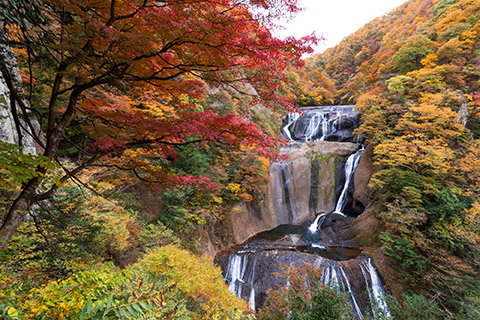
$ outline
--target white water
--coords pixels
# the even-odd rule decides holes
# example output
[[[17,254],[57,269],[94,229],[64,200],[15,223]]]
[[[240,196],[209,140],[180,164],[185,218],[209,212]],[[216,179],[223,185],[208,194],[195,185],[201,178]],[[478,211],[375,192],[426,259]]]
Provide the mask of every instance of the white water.
[[[249,299],[249,303],[252,310],[255,310],[255,290],[253,286],[251,288]]]
[[[328,127],[328,116],[325,114],[315,114],[310,120],[307,128],[305,131],[305,140],[308,141],[314,141],[313,137],[318,131],[321,125],[323,129],[325,127],[329,128]],[[323,140],[321,139],[325,136],[321,136],[323,137],[318,140]],[[326,124],[326,126],[323,125]]]
[[[348,278],[346,275],[344,270],[340,266],[340,270],[347,287],[347,292],[349,292],[355,311],[360,319],[363,319],[363,316],[361,311],[359,307],[355,298],[354,293],[351,288]]]
[[[337,202],[336,207],[334,213],[344,215],[342,211],[345,205],[347,198],[347,194],[349,187],[350,183],[352,179],[359,162],[361,156],[364,150],[365,149],[361,148],[355,153],[349,156],[346,162],[345,167],[345,183],[340,196]]]
[[[249,262],[247,255],[243,255],[235,254],[234,256],[230,256],[229,259],[225,280],[227,281],[229,290],[233,293],[237,295],[238,298],[241,298],[243,293],[242,290],[244,285],[251,288],[248,296],[248,300],[250,305],[253,310],[255,310],[255,293],[254,282],[256,263],[256,256],[253,260],[250,267],[247,269],[251,272],[246,275],[247,266]]]
[[[255,290],[254,286],[255,274],[256,265],[257,261],[257,257],[255,257],[253,261],[253,266],[252,264],[250,276],[248,280],[248,284],[249,284],[251,288],[250,292],[249,301],[250,306],[252,310],[255,310],[256,305],[255,302]]]
[[[226,279],[229,283],[228,287],[231,292],[236,294],[239,298],[241,297],[243,280],[248,260],[246,255],[234,255],[229,258],[228,268],[226,276]]]
[[[359,319],[363,319],[363,315],[359,307],[347,276],[343,268],[340,266],[332,265],[332,264],[325,267],[322,271],[322,283],[330,286],[337,289],[338,292],[341,292],[350,296],[351,303]]]
[[[287,138],[291,141],[293,141],[292,137],[291,136],[290,130],[289,130],[291,125],[302,115],[299,113],[293,112],[295,113],[288,113],[287,118],[287,123],[282,129],[283,132]]]
[[[321,226],[321,224],[325,218],[326,216],[325,212],[324,213],[318,214],[313,223],[308,228],[310,232],[315,233],[318,229],[319,226]],[[320,221],[321,219],[321,223]]]
[[[370,289],[368,292],[372,308],[372,312],[375,319],[379,317],[379,310],[383,317],[391,320],[391,314],[386,303],[385,298],[385,292],[384,290],[377,272],[376,271],[371,262],[371,258],[369,257],[361,261],[360,267],[366,283],[368,288]],[[368,279],[370,279],[371,286],[368,287],[369,282]]]
[[[335,266],[331,265],[329,265],[322,270],[322,283],[326,285],[329,285],[335,288],[340,292],[340,284]]]
[[[302,116],[306,116],[308,114],[315,113],[309,117],[308,123],[303,134],[304,141],[323,141],[329,135],[337,131],[338,129],[338,124],[341,123],[342,117],[347,116],[351,116],[357,112],[354,105],[350,105],[346,106],[336,106],[314,107],[304,108],[302,109],[303,115],[300,113],[289,113],[287,116],[286,123],[282,130],[286,138],[293,142],[294,140],[291,135],[290,130],[291,126]],[[321,137],[317,136],[321,129]]]

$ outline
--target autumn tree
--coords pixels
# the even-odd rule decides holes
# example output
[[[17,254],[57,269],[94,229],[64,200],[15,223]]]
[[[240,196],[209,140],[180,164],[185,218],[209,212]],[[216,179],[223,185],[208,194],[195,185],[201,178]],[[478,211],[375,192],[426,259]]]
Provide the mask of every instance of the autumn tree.
[[[216,186],[204,177],[178,176],[165,166],[176,158],[174,146],[198,143],[221,143],[236,147],[245,146],[270,157],[274,142],[253,125],[231,114],[220,115],[212,111],[203,111],[189,101],[189,97],[201,97],[206,86],[230,86],[238,89],[241,82],[247,82],[254,86],[264,103],[271,106],[291,105],[289,101],[277,96],[276,91],[285,79],[281,73],[287,64],[299,64],[302,53],[310,50],[308,44],[315,40],[314,36],[298,40],[291,38],[281,40],[272,36],[269,30],[279,18],[291,16],[299,10],[296,0],[261,1],[198,0],[136,1],[116,0],[106,1],[10,0],[1,3],[2,43],[14,48],[25,75],[23,93],[16,84],[11,65],[4,58],[0,68],[14,102],[10,108],[18,108],[28,125],[36,116],[42,124],[42,131],[31,133],[43,151],[42,158],[58,165],[56,183],[45,179],[52,167],[39,162],[30,178],[17,187],[17,196],[3,216],[0,232],[1,239],[10,239],[32,205],[37,202],[52,197],[61,183],[76,176],[84,168],[99,165],[105,165],[133,172],[138,178],[155,182],[164,187],[180,184],[189,184],[211,187]],[[65,144],[83,155],[74,165],[66,165],[59,155],[60,147]],[[71,137],[73,131],[89,136],[80,147]]]

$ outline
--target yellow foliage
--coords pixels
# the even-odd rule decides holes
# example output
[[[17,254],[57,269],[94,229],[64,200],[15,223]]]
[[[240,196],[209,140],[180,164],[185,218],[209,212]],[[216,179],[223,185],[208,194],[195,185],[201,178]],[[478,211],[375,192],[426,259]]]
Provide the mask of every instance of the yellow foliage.
[[[404,136],[396,137],[392,140],[388,140],[375,147],[374,152],[382,158],[377,163],[393,167],[397,166],[407,168],[417,173],[421,173],[427,170],[437,174],[448,173],[451,169],[450,161],[454,160],[454,152],[449,148],[447,143],[438,139],[430,139],[423,135],[418,135],[412,139]]]
[[[432,67],[436,66],[436,63],[438,59],[437,55],[433,53],[429,53],[425,58],[421,60],[421,64],[426,67]]]
[[[449,226],[449,230],[451,234],[457,238],[474,246],[480,245],[480,202],[474,202],[471,208],[465,211],[464,222],[456,221]]]
[[[241,319],[243,311],[248,310],[246,302],[237,299],[228,289],[218,268],[214,267],[207,257],[197,257],[186,251],[173,246],[165,246],[154,250],[147,254],[138,265],[144,267],[149,272],[174,284],[188,296],[200,302],[203,313],[201,319]]]
[[[401,130],[408,134],[420,134],[424,135],[424,138],[443,138],[447,142],[461,135],[464,128],[461,124],[456,121],[458,115],[452,110],[448,108],[441,108],[431,104],[419,104],[421,105],[411,107],[410,109],[399,121],[396,129]]]
[[[236,195],[244,191],[244,189],[240,184],[236,183],[230,183],[227,185],[227,189],[234,193]]]
[[[364,134],[371,138],[372,142],[376,143],[384,140],[387,135],[392,132],[387,123],[387,113],[384,107],[388,105],[388,101],[381,96],[376,94],[376,91],[371,93],[367,93],[360,96],[357,101],[357,108],[362,114],[362,125],[354,132],[357,134]]]
[[[423,92],[422,94],[421,92],[421,97],[419,98],[419,102],[422,104],[430,104],[437,105],[441,103],[442,95],[442,93],[433,93]]]
[[[470,146],[464,156],[459,161],[458,167],[465,175],[471,182],[473,184],[480,187],[480,141],[477,140]]]
[[[461,135],[463,129],[462,125],[456,122],[457,114],[448,108],[440,108],[431,104],[423,104],[416,106],[412,106],[403,116],[398,122],[396,129],[403,134],[389,140],[384,141],[375,147],[374,151],[379,157],[378,163],[392,167],[398,166],[407,168],[415,172],[420,173],[431,172],[437,174],[447,174],[453,167],[452,163],[455,159],[454,151],[449,147],[449,143],[454,139]]]
[[[131,246],[128,239],[132,236],[130,226],[135,226],[137,222],[133,214],[127,211],[126,209],[112,201],[98,196],[90,196],[87,207],[85,209],[92,219],[101,221],[104,232],[107,236],[106,241],[114,248],[121,251],[126,249]]]
[[[135,111],[139,114],[146,112],[151,115],[155,117],[160,119],[165,118],[178,118],[175,107],[169,103],[169,99],[165,99],[165,97],[159,96],[152,92],[145,92],[143,97],[139,100],[137,100],[127,96],[124,97],[127,101],[130,108]],[[141,106],[141,109],[140,109],[136,106]]]

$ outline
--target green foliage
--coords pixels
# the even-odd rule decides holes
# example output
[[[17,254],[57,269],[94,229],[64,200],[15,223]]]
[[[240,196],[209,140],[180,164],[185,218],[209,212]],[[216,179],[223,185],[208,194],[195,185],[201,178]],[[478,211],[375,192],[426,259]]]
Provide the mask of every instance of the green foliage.
[[[53,273],[60,275],[64,275],[71,271],[78,263],[82,264],[86,261],[94,261],[105,252],[106,247],[103,241],[101,220],[94,220],[84,209],[88,202],[83,190],[78,187],[66,187],[50,201],[41,202],[31,214],[30,219],[24,222],[12,239],[5,251],[8,255],[8,259],[3,261],[3,268],[19,271],[34,270],[43,272],[47,275]]]
[[[29,13],[29,17],[38,23],[45,22],[45,18],[44,14],[41,9],[42,3],[38,0],[10,0],[6,1],[2,1],[0,4],[0,19],[7,21],[11,24],[16,24],[23,30],[31,26],[31,21],[28,21],[28,19],[21,19],[12,9],[12,7],[18,10],[24,14],[27,12]]]
[[[444,13],[448,7],[460,1],[458,0],[441,0],[435,7],[433,10],[433,12],[435,16],[440,15]]]
[[[163,193],[164,207],[161,214],[158,218],[159,220],[164,226],[177,232],[189,232],[191,228],[192,228],[199,224],[205,224],[205,220],[194,213],[193,213],[195,206],[196,192],[192,187],[184,187],[174,188],[167,190]]]
[[[472,289],[468,293],[465,298],[465,301],[462,301],[460,310],[461,318],[463,320],[475,320],[480,319],[480,285],[478,282],[474,284]]]
[[[385,191],[379,196],[385,199],[389,199],[397,195],[403,195],[408,201],[412,200],[417,203],[420,198],[421,200],[425,184],[422,176],[410,170],[405,170],[401,168],[393,168],[380,170],[374,174],[372,181],[377,188],[381,188]]]
[[[159,221],[155,223],[151,223],[146,226],[144,230],[142,230],[140,234],[139,239],[145,246],[147,248],[151,248],[168,245],[169,244],[179,246],[181,246],[181,240],[176,236],[172,230],[167,228],[164,224]]]
[[[192,175],[197,176],[204,175],[210,172],[212,157],[212,149],[207,146],[189,145],[191,146],[186,146],[178,147],[177,154],[178,158],[173,162],[173,168],[178,171],[185,175]]]
[[[406,88],[406,84],[407,84],[413,80],[411,77],[410,77],[402,75],[394,77],[393,77],[389,79],[386,81],[388,86],[387,87],[389,91],[395,94],[401,95],[405,94],[407,89],[408,89],[408,85]]]
[[[438,39],[441,40],[447,40],[452,39],[461,35],[464,31],[469,29],[472,26],[468,23],[458,23],[448,28],[440,34],[439,33]]]
[[[450,230],[450,226],[457,223],[455,222],[463,221],[462,213],[471,206],[473,202],[471,198],[463,195],[461,190],[457,188],[448,187],[439,190],[435,190],[434,194],[432,198],[425,207],[430,221],[430,226],[428,230],[429,238],[438,240],[440,242],[446,247],[454,251],[457,250],[463,249],[464,245],[454,237]]]
[[[393,260],[397,264],[402,268],[399,271],[401,275],[406,283],[413,286],[417,285],[419,280],[421,280],[418,275],[425,271],[427,266],[425,258],[421,253],[417,253],[415,249],[406,238],[400,237],[387,231],[379,235],[385,249],[385,254]]]
[[[393,201],[386,204],[384,210],[378,215],[387,222],[390,228],[395,230],[397,233],[411,237],[416,237],[418,242],[420,237],[416,231],[427,223],[427,216],[424,209],[420,206],[416,206],[414,199],[407,200],[397,195]]]
[[[393,320],[438,320],[446,318],[444,313],[436,302],[427,298],[422,295],[414,294],[404,294],[402,298],[403,302],[401,305],[393,296],[387,296],[387,301]]]
[[[422,65],[421,60],[425,58],[427,54],[433,52],[431,48],[431,40],[426,37],[427,36],[420,35],[413,37],[409,38],[401,48],[397,52],[393,57],[392,64],[393,62],[393,69],[398,72],[405,73],[419,69]]]
[[[324,285],[320,283],[321,274],[320,270],[316,270],[307,265],[303,268],[296,268],[292,267],[288,268],[283,276],[288,283],[288,286],[270,292],[265,305],[259,312],[257,316],[259,320],[280,320],[284,319],[301,320],[319,320],[342,319],[351,319],[352,315],[352,311],[346,295],[339,293],[336,288]]]
[[[33,178],[41,176],[36,167],[42,167],[51,170],[57,168],[57,165],[47,158],[41,155],[35,155],[23,153],[22,148],[17,145],[0,141],[0,189],[12,190],[16,190],[17,187]]]

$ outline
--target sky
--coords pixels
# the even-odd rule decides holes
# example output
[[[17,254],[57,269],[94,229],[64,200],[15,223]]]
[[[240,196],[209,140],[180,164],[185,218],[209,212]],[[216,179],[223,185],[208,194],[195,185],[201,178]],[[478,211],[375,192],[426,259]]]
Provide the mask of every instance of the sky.
[[[351,34],[370,21],[377,17],[382,16],[407,1],[405,0],[299,0],[301,5],[305,10],[297,15],[291,22],[285,25],[286,29],[280,32],[278,36],[291,35],[298,37],[309,35],[312,31],[316,31],[317,35],[323,35],[327,40],[316,48],[316,52],[320,52],[339,43],[343,38]]]

